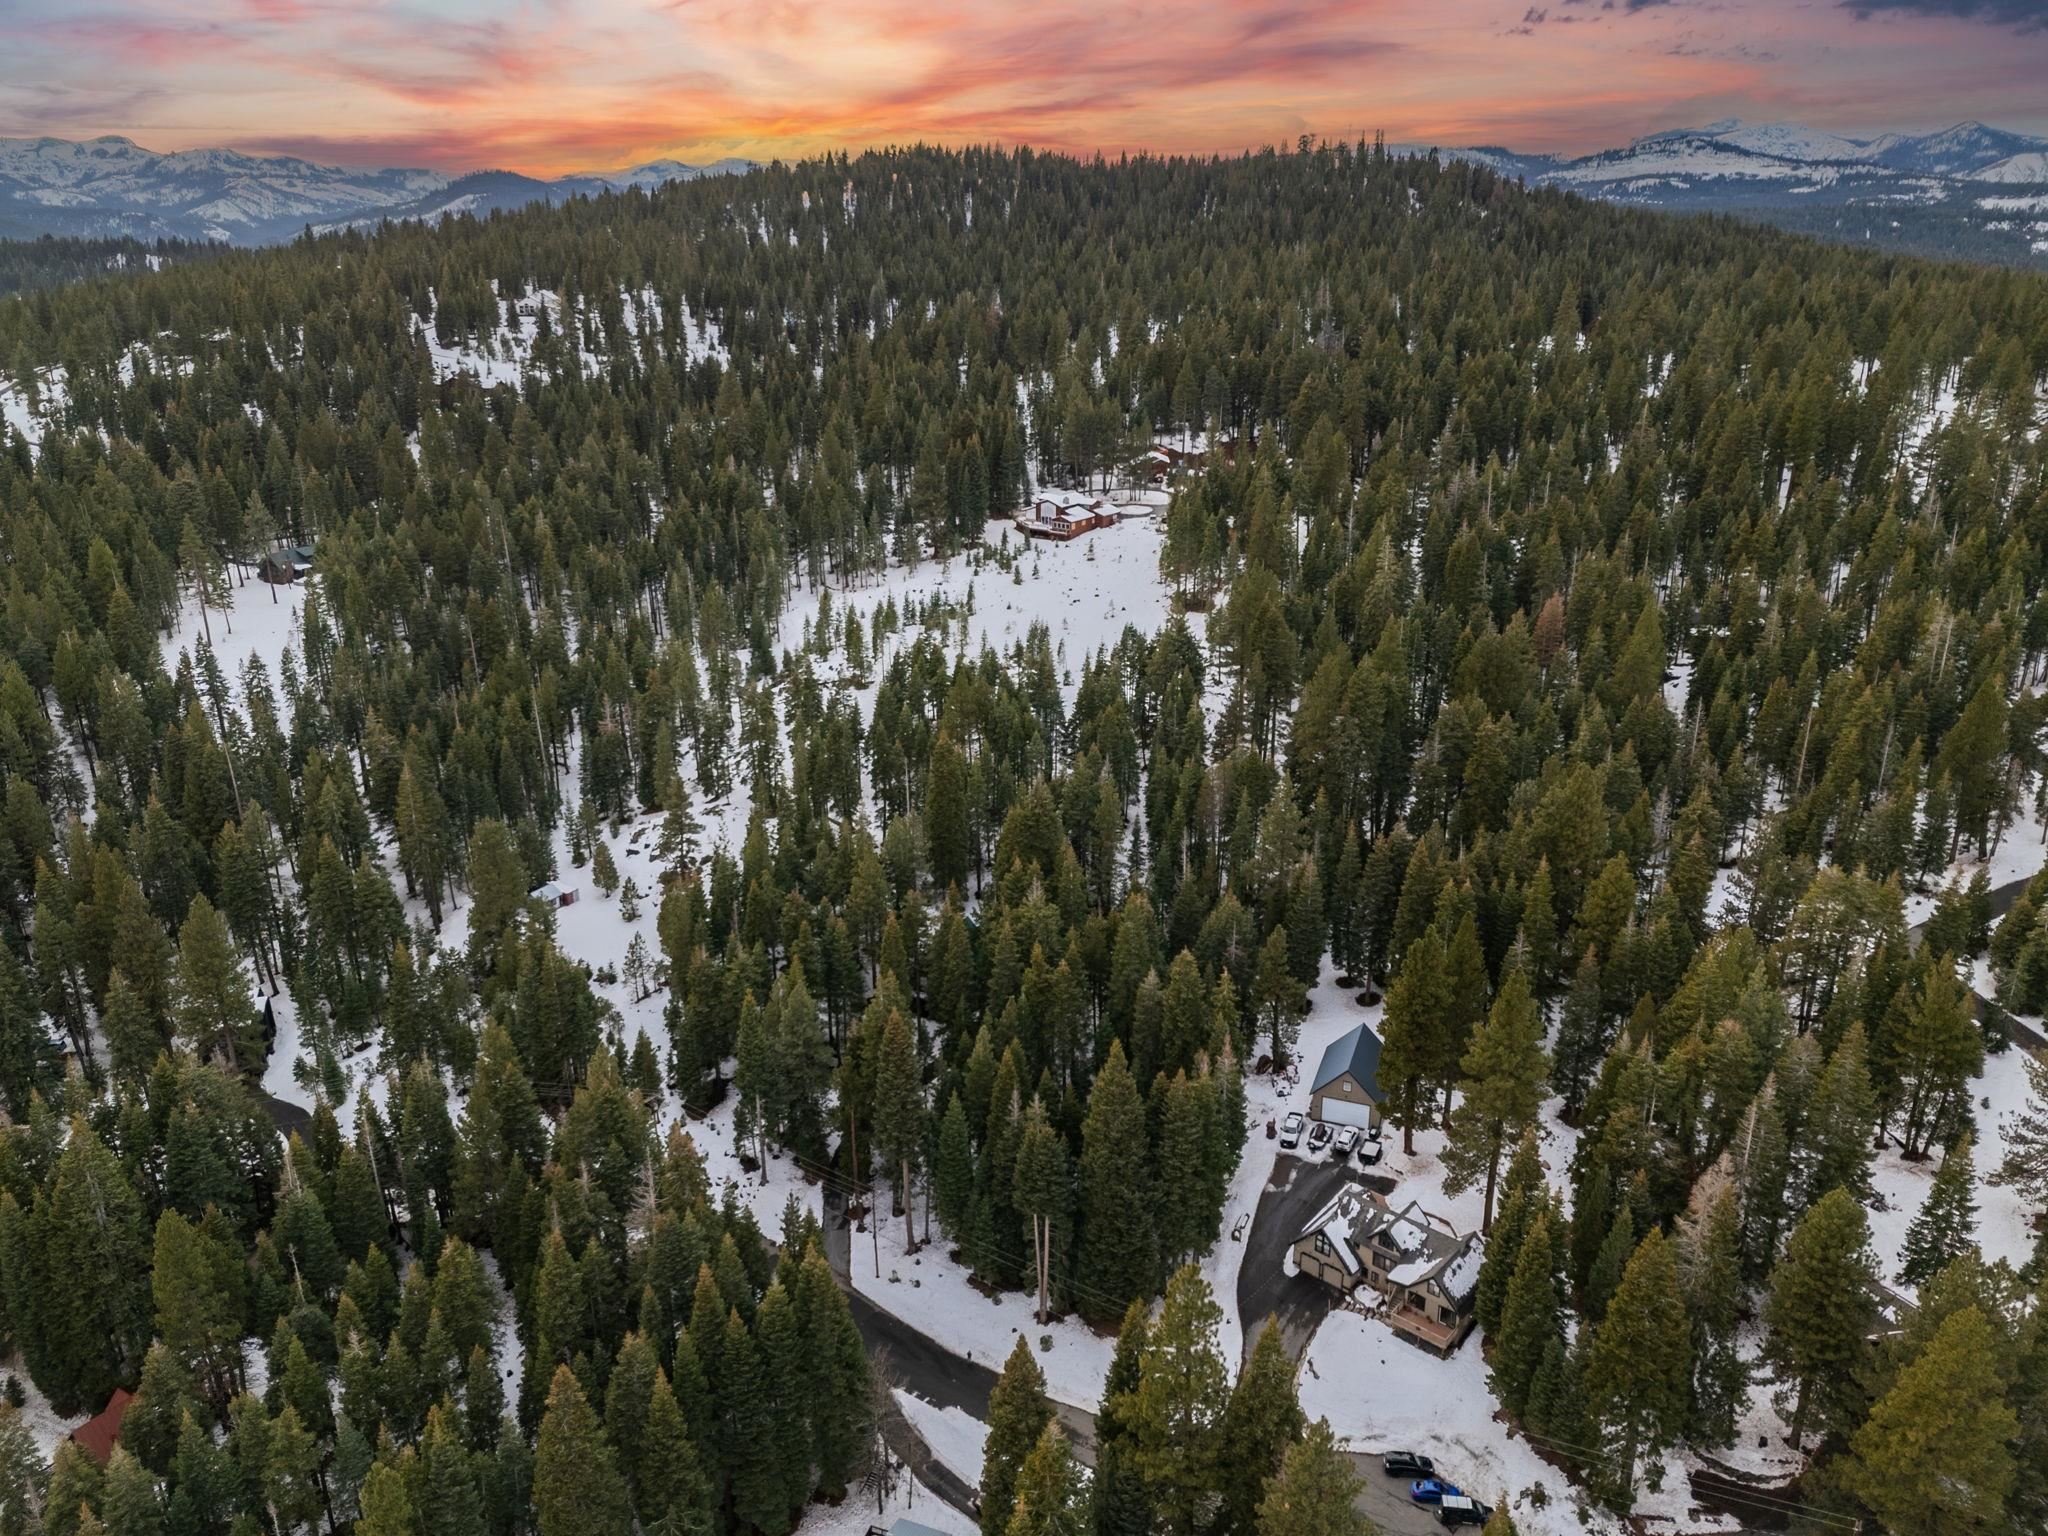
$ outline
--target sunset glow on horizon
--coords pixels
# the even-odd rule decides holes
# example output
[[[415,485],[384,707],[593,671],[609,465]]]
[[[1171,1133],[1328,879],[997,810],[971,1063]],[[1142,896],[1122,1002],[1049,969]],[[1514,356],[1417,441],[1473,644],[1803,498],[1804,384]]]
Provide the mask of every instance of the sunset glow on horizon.
[[[542,176],[664,158],[785,157],[893,143],[1022,143],[1071,152],[1228,152],[1308,135],[1583,153],[1647,132],[1728,117],[1797,121],[1846,133],[1936,129],[1966,116],[2025,131],[2048,131],[2048,0],[1435,0],[1428,4],[1100,0],[1096,3],[930,5],[896,0],[603,0],[494,4],[487,0],[83,0],[0,0],[9,46],[0,65],[0,136],[123,134],[157,151],[219,145],[349,164],[514,169]]]

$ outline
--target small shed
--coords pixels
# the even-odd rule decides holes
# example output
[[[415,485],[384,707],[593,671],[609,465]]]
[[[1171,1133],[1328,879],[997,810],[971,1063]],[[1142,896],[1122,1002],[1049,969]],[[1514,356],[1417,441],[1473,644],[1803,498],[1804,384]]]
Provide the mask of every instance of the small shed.
[[[108,1462],[133,1396],[127,1389],[117,1387],[102,1410],[72,1431],[70,1438],[79,1445],[102,1467]]]
[[[549,906],[564,907],[575,904],[578,898],[578,890],[573,887],[567,887],[555,881],[549,881],[529,891],[529,899]]]
[[[1328,1046],[1311,1081],[1311,1117],[1330,1123],[1370,1128],[1378,1123],[1379,1108],[1386,1096],[1376,1079],[1382,1041],[1363,1021]]]
[[[263,555],[258,563],[257,573],[260,579],[276,585],[293,584],[305,578],[313,569],[313,544],[306,543],[282,546]]]

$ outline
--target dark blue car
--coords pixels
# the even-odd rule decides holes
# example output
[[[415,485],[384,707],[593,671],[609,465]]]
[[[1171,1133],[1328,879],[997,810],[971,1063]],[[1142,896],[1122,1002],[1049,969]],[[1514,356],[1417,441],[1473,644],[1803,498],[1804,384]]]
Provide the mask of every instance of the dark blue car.
[[[1446,1497],[1460,1496],[1461,1491],[1457,1487],[1439,1479],[1432,1478],[1411,1482],[1411,1500],[1424,1504],[1436,1504]]]

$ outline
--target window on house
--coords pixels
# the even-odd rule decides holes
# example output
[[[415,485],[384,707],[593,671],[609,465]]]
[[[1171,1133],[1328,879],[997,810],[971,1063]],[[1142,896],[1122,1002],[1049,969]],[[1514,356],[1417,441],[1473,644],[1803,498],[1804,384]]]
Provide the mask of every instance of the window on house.
[[[1325,1233],[1318,1232],[1314,1238],[1316,1252],[1320,1254],[1328,1254],[1333,1250]]]

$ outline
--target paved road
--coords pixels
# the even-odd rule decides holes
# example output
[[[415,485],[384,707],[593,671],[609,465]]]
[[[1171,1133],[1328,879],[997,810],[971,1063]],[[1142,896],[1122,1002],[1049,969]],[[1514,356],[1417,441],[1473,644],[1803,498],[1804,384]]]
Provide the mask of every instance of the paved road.
[[[1989,892],[1989,905],[1994,922],[2008,913],[2034,877],[2026,876],[2000,885]],[[2031,1025],[2008,1014],[2008,1032],[2016,1043],[2038,1050],[2048,1046],[2048,1038]],[[1908,927],[1909,942],[1917,949],[1926,924],[1924,920]],[[1984,1005],[1994,1002],[1972,988],[1973,1011],[1981,1015]]]

